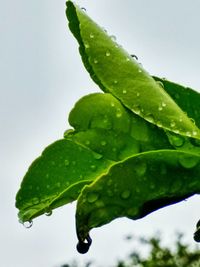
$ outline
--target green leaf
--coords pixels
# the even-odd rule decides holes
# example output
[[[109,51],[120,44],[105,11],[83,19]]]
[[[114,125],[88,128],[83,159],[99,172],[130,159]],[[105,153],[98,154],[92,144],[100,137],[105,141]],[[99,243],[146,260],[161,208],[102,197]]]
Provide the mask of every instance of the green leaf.
[[[100,86],[103,91],[111,93],[123,103],[126,107],[146,120],[154,124],[165,129],[176,133],[178,130],[181,135],[190,136],[200,139],[200,131],[166,92],[159,82],[157,82],[142,68],[140,64],[135,60],[122,48],[100,27],[88,17],[84,11],[70,1],[67,1],[67,15],[69,22],[69,27],[79,43],[80,47],[80,51],[84,64],[94,81]]]
[[[119,163],[112,166],[108,172],[100,177],[91,184],[85,187],[78,199],[76,216],[77,232],[80,240],[84,241],[91,229],[105,224],[118,217],[127,217],[131,219],[138,219],[162,207],[175,203],[200,192],[200,156],[193,154],[179,151],[167,150],[160,150],[143,153],[129,158]]]
[[[112,163],[112,161],[108,160],[96,153],[69,140],[64,140],[57,141],[46,148],[40,157],[33,162],[23,180],[19,191],[16,197],[16,206],[19,210],[19,217],[22,222],[30,220],[44,213],[48,213],[55,208],[76,200],[83,186],[91,182],[95,178],[103,174]]]
[[[164,131],[139,117],[138,115],[132,113],[120,103],[120,101],[110,94],[101,94],[92,94],[84,97],[78,101],[70,113],[69,120],[70,124],[74,127],[75,131],[67,132],[66,138],[69,138],[78,143],[89,148],[94,151],[103,155],[107,158],[116,161],[122,160],[134,154],[145,151],[166,148],[172,148]]]

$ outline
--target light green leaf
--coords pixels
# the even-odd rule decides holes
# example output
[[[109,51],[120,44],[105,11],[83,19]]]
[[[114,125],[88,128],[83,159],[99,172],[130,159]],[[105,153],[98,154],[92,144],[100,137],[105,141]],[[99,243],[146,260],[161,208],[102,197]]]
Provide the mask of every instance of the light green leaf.
[[[160,82],[156,82],[141,66],[136,60],[135,60],[123,49],[100,27],[88,17],[84,11],[70,1],[67,1],[67,15],[69,22],[69,27],[79,43],[81,55],[86,68],[95,82],[100,86],[103,91],[111,93],[123,103],[126,107],[146,120],[163,128],[170,131],[175,132],[179,131],[180,134],[187,136],[191,136],[200,139],[200,131],[166,92]]]
[[[118,217],[127,217],[131,219],[138,219],[160,208],[180,201],[195,194],[200,193],[200,156],[193,154],[179,151],[167,150],[154,151],[143,153],[129,158],[124,161],[112,166],[108,172],[100,177],[91,184],[85,187],[78,199],[76,216],[77,230],[78,237],[83,241],[87,238],[89,232],[92,228],[100,226],[109,222]]]
[[[34,161],[30,167],[22,182],[21,187],[16,197],[16,206],[19,210],[19,218],[22,222],[30,220],[55,208],[76,200],[83,186],[91,182],[95,178],[103,174],[112,163],[112,161],[108,160],[96,153],[69,140],[59,140],[47,147],[39,158]]]
[[[122,160],[134,154],[148,150],[172,148],[164,131],[139,117],[138,115],[132,113],[120,103],[120,101],[110,94],[101,94],[92,94],[84,97],[78,101],[70,113],[69,120],[70,124],[74,127],[75,131],[67,132],[65,137],[69,138],[78,143],[89,148],[94,151],[103,155],[107,158],[116,161]]]

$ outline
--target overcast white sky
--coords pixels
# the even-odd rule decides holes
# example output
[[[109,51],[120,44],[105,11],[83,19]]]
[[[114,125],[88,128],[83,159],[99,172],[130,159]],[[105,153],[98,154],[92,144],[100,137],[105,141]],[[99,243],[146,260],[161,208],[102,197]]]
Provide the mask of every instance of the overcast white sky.
[[[98,87],[92,82],[83,66],[78,53],[76,42],[68,29],[65,14],[65,1],[41,0],[28,1],[24,0],[13,1],[9,0],[1,0],[0,17],[0,123],[1,127],[0,136],[0,164],[1,168],[0,207],[0,266],[5,267],[56,267],[74,258],[81,262],[93,258],[99,265],[108,266],[117,258],[125,257],[132,247],[122,241],[125,234],[149,235],[159,230],[163,233],[164,242],[169,243],[174,237],[174,230],[184,231],[188,242],[193,243],[192,237],[195,225],[199,218],[199,206],[200,200],[198,195],[183,203],[163,209],[138,221],[119,219],[103,227],[92,231],[93,244],[88,254],[84,256],[77,253],[75,247],[77,242],[74,223],[75,204],[69,205],[54,211],[51,217],[42,216],[34,221],[33,227],[28,230],[18,223],[17,212],[14,206],[15,196],[22,178],[31,162],[37,157],[47,145],[60,138],[68,126],[67,117],[69,112],[77,100],[82,96],[89,93],[99,91]],[[143,65],[151,74],[167,78],[200,90],[200,80],[199,76],[200,64],[200,35],[199,31],[200,19],[199,13],[200,7],[200,0],[170,0],[166,1],[156,0],[107,0],[95,1],[77,0],[76,2],[87,9],[88,14],[102,26],[106,28],[110,34],[117,36],[117,41],[132,54],[136,54]]]

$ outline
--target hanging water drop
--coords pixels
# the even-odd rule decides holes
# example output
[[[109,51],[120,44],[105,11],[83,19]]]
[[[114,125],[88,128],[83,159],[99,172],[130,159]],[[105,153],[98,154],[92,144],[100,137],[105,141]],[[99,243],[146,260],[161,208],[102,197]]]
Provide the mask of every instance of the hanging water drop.
[[[47,216],[51,216],[52,214],[52,210],[49,210],[45,212],[46,217]]]
[[[111,40],[116,41],[116,36],[112,35],[110,36]]]
[[[33,221],[32,220],[28,220],[30,221],[23,222],[23,226],[28,229],[32,227],[33,223]]]
[[[136,55],[132,54],[131,53],[131,57],[137,60],[138,60],[138,57]]]

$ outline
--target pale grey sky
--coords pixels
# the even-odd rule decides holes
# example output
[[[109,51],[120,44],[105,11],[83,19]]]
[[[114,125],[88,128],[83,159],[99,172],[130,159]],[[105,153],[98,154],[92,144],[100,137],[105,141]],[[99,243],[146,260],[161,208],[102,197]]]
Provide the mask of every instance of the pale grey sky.
[[[194,197],[183,203],[160,210],[139,221],[133,221],[125,219],[119,219],[103,227],[92,231],[93,244],[88,254],[84,256],[77,254],[75,247],[77,243],[74,222],[75,205],[69,205],[54,211],[51,217],[42,216],[34,221],[33,227],[28,230],[18,223],[17,216],[17,211],[14,206],[15,196],[22,178],[31,162],[40,155],[43,149],[52,142],[62,137],[63,133],[68,126],[67,117],[69,112],[77,100],[82,96],[92,92],[99,91],[98,87],[92,82],[82,64],[77,48],[76,42],[68,29],[65,14],[65,1],[41,0],[28,1],[24,0],[12,1],[1,1],[0,18],[0,33],[1,37],[0,46],[0,121],[1,125],[0,138],[1,185],[0,190],[0,266],[5,267],[55,267],[74,258],[81,262],[87,259],[94,259],[103,266],[108,266],[117,258],[124,257],[130,250],[130,246],[123,243],[123,236],[128,233],[149,235],[158,230],[163,232],[164,242],[170,242],[173,238],[174,230],[184,231],[188,242],[193,243],[192,235],[196,223],[200,216],[198,204],[200,200],[198,196]],[[154,0],[124,0],[108,0],[94,1],[79,0],[75,2],[87,9],[88,14],[102,26],[106,28],[111,35],[115,35],[119,43],[132,54],[136,54],[146,70],[152,74],[167,78],[200,90],[200,80],[199,76],[200,64],[200,35],[199,31],[200,19],[199,13],[200,7],[200,0],[170,0],[166,1]]]

